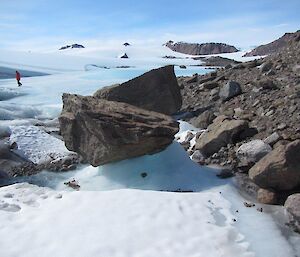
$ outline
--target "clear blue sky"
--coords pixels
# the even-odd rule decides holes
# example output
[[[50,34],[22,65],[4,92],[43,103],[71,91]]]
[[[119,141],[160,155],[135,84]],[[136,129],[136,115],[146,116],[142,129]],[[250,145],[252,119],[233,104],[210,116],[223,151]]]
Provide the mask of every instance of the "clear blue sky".
[[[0,0],[0,48],[7,47],[28,50],[32,48],[37,49],[49,48],[68,43],[75,42],[79,43],[94,39],[103,40],[137,41],[141,42],[145,41],[161,43],[169,39],[184,41],[203,42],[216,41],[234,44],[241,47],[245,47],[267,42],[276,38],[285,32],[300,29],[300,0],[205,0],[186,0],[182,1],[172,0],[149,1],[137,0],[97,0]]]

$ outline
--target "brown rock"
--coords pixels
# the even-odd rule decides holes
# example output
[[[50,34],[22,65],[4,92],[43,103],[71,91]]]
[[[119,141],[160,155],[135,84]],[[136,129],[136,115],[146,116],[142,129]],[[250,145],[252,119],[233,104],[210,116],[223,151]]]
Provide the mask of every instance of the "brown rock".
[[[158,69],[152,70],[140,76],[122,84],[104,88],[97,91],[94,96],[98,98],[107,100],[127,103],[147,110],[168,114],[173,114],[181,108],[182,102],[180,91],[174,71],[174,66],[169,65]]]
[[[277,198],[276,193],[272,190],[262,189],[262,188],[258,190],[257,195],[257,199],[259,203],[266,204],[276,204],[277,202]]]
[[[197,141],[195,149],[199,150],[206,156],[210,156],[220,150],[223,146],[240,141],[240,134],[248,128],[248,122],[241,120],[231,120],[223,116],[218,116],[214,121],[208,128],[206,132],[203,133]]]
[[[249,174],[250,178],[258,185],[263,188],[271,188],[275,190],[291,190],[300,185],[300,154],[299,156],[300,148],[300,139],[286,145],[281,145],[276,148],[268,154],[257,163],[250,169]]]
[[[178,131],[178,123],[171,118],[165,115],[145,110],[123,103],[103,100],[90,96],[85,97],[77,95],[63,94],[63,101],[64,104],[62,113],[59,119],[61,132],[66,144],[67,148],[78,153],[93,166],[98,166],[107,163],[158,152],[166,148],[173,140],[175,135]]]

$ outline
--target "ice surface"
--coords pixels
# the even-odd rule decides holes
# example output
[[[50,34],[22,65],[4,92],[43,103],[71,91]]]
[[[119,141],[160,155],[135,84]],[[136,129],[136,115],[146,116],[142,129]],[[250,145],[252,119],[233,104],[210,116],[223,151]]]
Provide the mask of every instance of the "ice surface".
[[[17,154],[24,156],[28,159],[34,163],[39,164],[65,157],[73,153],[69,151],[65,148],[64,142],[48,134],[44,131],[35,126],[11,126],[12,134],[10,138],[11,143],[16,142],[18,146]]]

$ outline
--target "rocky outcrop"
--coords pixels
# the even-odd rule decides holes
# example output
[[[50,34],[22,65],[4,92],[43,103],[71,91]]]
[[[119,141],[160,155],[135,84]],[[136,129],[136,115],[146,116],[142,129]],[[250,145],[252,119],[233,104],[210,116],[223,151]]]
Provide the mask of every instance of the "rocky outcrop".
[[[166,148],[173,140],[175,135],[178,131],[178,123],[174,121],[169,117],[160,113],[152,112],[124,103],[109,101],[90,96],[84,96],[65,94],[63,96],[63,110],[59,119],[62,135],[65,141],[67,148],[78,153],[93,166],[98,166],[107,163],[158,152]]]
[[[248,129],[248,122],[241,120],[231,120],[224,116],[221,116],[216,118],[212,124],[208,127],[207,131],[202,134],[199,138],[196,143],[195,149],[200,150],[203,155],[208,157],[217,152],[223,147],[227,146],[227,144],[231,144],[237,142],[238,142],[242,139],[241,136],[244,131]]]
[[[174,66],[167,66],[158,69],[152,70],[140,76],[122,84],[104,88],[97,91],[94,95],[96,98],[127,103],[148,110],[168,114],[174,114],[180,109],[182,102],[180,91],[174,71]]]
[[[128,53],[125,53],[121,55],[120,54],[119,58],[124,59],[128,59],[130,57],[126,54]]]
[[[295,188],[300,185],[300,154],[299,156],[300,148],[300,139],[286,145],[281,145],[276,148],[270,153],[263,158],[252,167],[249,172],[249,177],[258,185],[263,188],[271,188],[277,190],[291,190]]]
[[[77,48],[77,49],[80,48],[85,48],[83,45],[79,44],[74,44],[70,45],[63,46],[58,50],[63,50]]]
[[[289,43],[290,42],[294,40],[299,40],[300,38],[300,31],[298,31],[294,33],[285,33],[283,36],[276,40],[270,43],[263,45],[257,47],[251,51],[245,54],[244,56],[248,57],[251,56],[263,56],[279,52],[282,48],[286,47]]]
[[[173,41],[169,41],[164,45],[169,48],[173,51],[185,54],[194,55],[205,55],[214,54],[227,53],[238,52],[238,49],[235,47],[227,44],[221,43],[204,43],[200,44],[196,43],[190,43],[180,42],[174,43]]]

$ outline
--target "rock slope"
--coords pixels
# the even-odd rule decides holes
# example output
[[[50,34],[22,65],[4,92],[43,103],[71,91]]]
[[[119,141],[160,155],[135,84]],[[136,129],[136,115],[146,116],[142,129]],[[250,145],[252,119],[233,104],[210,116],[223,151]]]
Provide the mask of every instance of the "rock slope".
[[[283,203],[287,196],[295,192],[300,192],[299,153],[298,147],[300,136],[300,53],[300,37],[294,37],[287,45],[277,52],[265,58],[238,64],[226,66],[206,75],[178,78],[183,99],[183,103],[181,111],[186,120],[207,130],[204,134],[198,135],[192,139],[197,141],[192,151],[188,145],[190,155],[195,153],[202,158],[196,158],[200,164],[216,164],[233,168],[236,174],[250,174],[250,178],[258,185],[256,191],[261,187],[258,195],[258,200],[271,203]],[[241,130],[235,130],[235,124],[244,124]]]
[[[289,44],[289,42],[300,37],[300,31],[298,31],[294,33],[285,33],[283,36],[276,40],[270,43],[263,45],[257,47],[251,51],[245,54],[246,57],[255,56],[263,56],[278,52],[281,49],[285,47]]]

